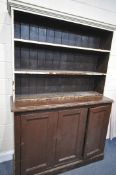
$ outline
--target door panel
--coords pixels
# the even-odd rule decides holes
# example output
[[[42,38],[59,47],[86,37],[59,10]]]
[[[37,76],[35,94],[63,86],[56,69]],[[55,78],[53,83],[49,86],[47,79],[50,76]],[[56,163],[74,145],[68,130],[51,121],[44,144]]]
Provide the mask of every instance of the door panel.
[[[20,175],[30,175],[35,174],[41,171],[46,169],[51,166],[54,162],[55,151],[56,133],[57,123],[58,117],[58,113],[52,112],[48,113],[37,113],[29,114],[21,116],[21,122],[22,132],[21,145],[22,149],[21,150],[21,165],[22,163],[21,170],[22,174]]]
[[[111,106],[109,105],[105,105],[107,106],[102,106],[94,108],[90,108],[89,111],[88,120],[88,124],[86,137],[85,148],[84,157],[87,158],[97,155],[101,153],[103,153],[105,141],[107,130],[108,123],[111,109]]]
[[[57,135],[56,153],[56,164],[60,163],[67,162],[77,159],[81,159],[82,155],[83,144],[84,140],[85,128],[86,123],[87,111],[89,109],[71,109],[67,110],[61,111],[59,113],[59,117]]]

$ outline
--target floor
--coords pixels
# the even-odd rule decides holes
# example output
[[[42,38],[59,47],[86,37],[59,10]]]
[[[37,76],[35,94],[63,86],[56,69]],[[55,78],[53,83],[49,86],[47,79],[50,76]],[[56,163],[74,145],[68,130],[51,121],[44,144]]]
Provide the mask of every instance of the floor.
[[[105,156],[104,160],[95,163],[89,164],[91,165],[84,166],[80,168],[75,169],[58,175],[116,175],[116,138],[112,140],[108,140],[106,141],[105,152]],[[12,165],[12,161],[8,161],[8,162],[1,163],[0,166],[0,175],[13,175]]]

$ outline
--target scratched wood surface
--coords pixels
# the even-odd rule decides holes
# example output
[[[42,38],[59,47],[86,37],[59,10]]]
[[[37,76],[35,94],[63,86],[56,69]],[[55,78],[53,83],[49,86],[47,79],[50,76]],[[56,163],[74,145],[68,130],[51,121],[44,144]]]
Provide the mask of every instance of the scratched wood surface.
[[[32,111],[40,110],[64,108],[88,106],[98,105],[103,104],[112,103],[112,100],[103,96],[103,95],[96,92],[84,92],[86,93],[81,92],[79,93],[74,93],[68,94],[68,93],[63,95],[62,93],[58,94],[55,94],[54,97],[50,94],[37,95],[23,96],[17,96],[15,101],[14,103],[11,96],[11,108],[13,112],[17,112]]]
[[[35,105],[33,106],[47,105],[58,104],[78,102],[82,102],[96,100],[100,100],[102,98],[102,94],[98,94],[100,93],[89,91],[91,92],[79,92],[63,93],[52,93],[51,95],[51,93],[36,95],[31,95],[23,96],[25,95],[20,96],[16,96],[15,105],[18,106],[28,106],[30,104],[31,106]]]

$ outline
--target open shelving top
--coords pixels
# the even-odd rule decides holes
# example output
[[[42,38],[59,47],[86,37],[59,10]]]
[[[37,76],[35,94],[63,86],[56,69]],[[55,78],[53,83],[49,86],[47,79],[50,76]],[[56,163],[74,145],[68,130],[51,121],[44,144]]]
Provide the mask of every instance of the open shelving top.
[[[33,109],[37,107],[38,108],[44,109],[44,106],[48,106],[51,108],[54,106],[68,106],[79,103],[87,103],[93,100],[94,102],[99,100],[103,97],[103,93],[110,51],[111,47],[111,43],[113,34],[111,31],[102,30],[97,28],[93,28],[89,26],[85,26],[80,24],[76,24],[62,20],[55,19],[39,15],[27,13],[16,11],[14,11],[14,49],[15,53],[14,55],[15,59],[14,64],[14,83],[15,87],[14,89],[15,105],[21,106],[25,110],[23,107],[27,107],[32,106]]]
[[[85,75],[96,75],[94,76],[98,75],[96,76],[102,76],[107,74],[98,72],[84,71],[73,71],[59,70],[61,71],[57,70],[15,70],[15,74],[32,74],[30,75],[35,74],[42,75],[40,74],[45,75],[79,75],[77,76]]]
[[[110,53],[110,50],[98,49],[83,47],[75,46],[60,44],[45,42],[43,42],[30,40],[22,39],[14,38],[14,41],[17,42],[25,43],[32,44],[41,45],[45,46],[58,47],[70,49],[81,50],[89,51],[96,52],[106,53]]]

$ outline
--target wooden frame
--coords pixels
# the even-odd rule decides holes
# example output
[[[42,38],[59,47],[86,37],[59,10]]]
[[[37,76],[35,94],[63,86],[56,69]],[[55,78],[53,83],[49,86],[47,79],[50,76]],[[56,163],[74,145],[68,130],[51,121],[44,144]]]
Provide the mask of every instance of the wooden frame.
[[[30,4],[22,3],[19,1],[9,0],[8,5],[9,10],[12,16],[12,36],[13,80],[13,92],[12,111],[14,112],[15,130],[15,171],[16,175],[36,174],[41,175],[50,174],[50,175],[87,164],[95,161],[103,159],[103,152],[107,127],[109,119],[112,100],[105,97],[103,97],[103,92],[106,74],[107,74],[107,66],[109,58],[112,36],[115,26],[111,26],[107,24],[102,24],[95,21],[84,19],[68,14],[66,14],[48,9],[44,9]],[[77,37],[78,33],[69,29],[68,31],[61,30],[62,39],[60,43],[30,39],[30,23],[28,23],[29,38],[21,37],[26,34],[26,29],[22,35],[19,22],[18,27],[20,37],[14,37],[15,32],[14,27],[17,21],[15,20],[16,11],[19,16],[30,15],[34,16],[39,15],[39,18],[50,19],[59,23],[62,21],[65,27],[72,24],[76,26],[80,26],[80,37],[82,41],[78,44],[71,43],[69,38]],[[48,63],[45,59],[45,64],[39,65],[39,70],[36,64],[41,57],[41,47],[44,47],[44,55],[46,58],[46,53],[52,50],[52,56],[48,56]],[[56,63],[50,65],[54,62],[52,57],[54,52],[57,62],[57,58],[61,61],[61,65],[54,67]],[[87,32],[84,28],[93,32],[91,37],[91,32],[86,36]],[[88,149],[88,140],[92,140],[92,141]],[[91,129],[94,123],[95,127],[95,134],[94,131],[94,127],[91,132]],[[50,30],[48,25],[46,27],[47,32]],[[68,36],[67,43],[64,36]],[[56,52],[60,53],[56,58]],[[25,55],[25,48],[28,48]],[[37,58],[36,62],[32,61]],[[24,28],[23,22],[21,24]],[[44,60],[42,54],[42,61]],[[91,153],[90,158],[88,155]],[[103,45],[101,39],[103,39]],[[82,24],[85,25],[83,28]],[[84,44],[84,39],[86,40]],[[33,64],[29,67],[27,66]]]

